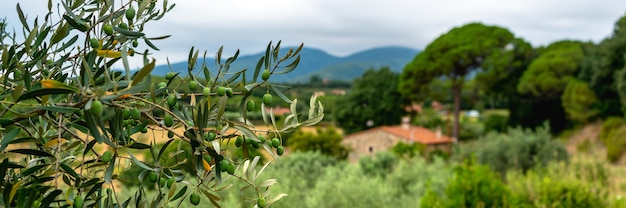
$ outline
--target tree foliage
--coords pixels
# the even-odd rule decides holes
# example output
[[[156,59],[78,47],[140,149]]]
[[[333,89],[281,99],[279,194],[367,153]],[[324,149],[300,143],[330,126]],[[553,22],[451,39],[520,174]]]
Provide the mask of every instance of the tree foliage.
[[[347,96],[338,100],[334,116],[339,126],[347,133],[351,133],[370,128],[385,125],[397,124],[401,122],[401,118],[404,114],[401,97],[398,91],[398,74],[394,73],[388,67],[384,67],[378,70],[369,70],[363,74],[363,76],[354,80],[352,87]]]
[[[600,99],[599,104],[602,118],[613,116],[623,115],[624,103],[624,99],[625,95],[623,89],[625,79],[626,61],[624,54],[626,54],[626,16],[622,16],[619,20],[615,22],[613,33],[607,38],[600,42],[586,58],[586,65],[580,75],[581,79],[588,82],[590,87]]]
[[[348,155],[349,149],[342,144],[343,137],[335,128],[329,127],[324,129],[318,128],[316,133],[309,132],[303,131],[298,131],[289,137],[289,147],[294,151],[303,151],[301,152],[318,151],[323,154],[334,157],[338,159],[345,159]]]
[[[573,41],[560,41],[551,44],[544,49],[541,49],[539,57],[532,61],[529,67],[523,74],[517,87],[521,93],[527,93],[539,97],[544,97],[551,98],[560,97],[569,80],[575,76],[579,70],[582,61],[584,57],[582,43]]]
[[[268,81],[272,74],[288,73],[298,66],[300,47],[279,57],[280,43],[268,45],[266,52],[254,70],[231,69],[229,65],[237,59],[238,52],[231,57],[222,60],[222,48],[216,53],[217,73],[209,74],[208,63],[197,63],[199,51],[192,48],[189,53],[188,72],[200,69],[208,82],[201,82],[196,74],[174,74],[164,86],[153,85],[150,74],[157,61],[149,57],[158,48],[153,42],[170,36],[150,36],[144,31],[146,23],[158,20],[175,7],[166,1],[98,1],[64,0],[55,6],[49,0],[47,15],[28,20],[18,4],[17,10],[24,38],[15,38],[16,34],[2,32],[1,40],[11,39],[0,47],[0,80],[2,84],[0,120],[2,139],[0,143],[0,193],[1,207],[83,207],[123,207],[152,205],[160,207],[179,206],[189,198],[193,205],[201,200],[219,207],[219,193],[235,180],[245,181],[253,199],[264,200],[270,205],[285,195],[272,195],[267,187],[274,184],[275,180],[258,181],[260,172],[254,169],[259,160],[249,158],[247,146],[242,146],[246,160],[233,160],[224,145],[239,140],[249,143],[254,142],[274,156],[275,147],[261,141],[257,134],[276,134],[305,125],[314,125],[323,118],[323,107],[313,97],[307,120],[298,120],[295,107],[279,130],[271,113],[263,111],[263,118],[269,130],[259,130],[247,120],[246,103],[254,91],[270,92],[295,106],[297,102],[284,96],[283,89]],[[142,171],[132,179],[142,181],[147,178],[157,190],[149,195],[142,186],[135,194],[123,194],[115,188],[123,168],[131,164],[140,167]],[[227,110],[238,112],[240,116],[232,120],[224,116],[228,99],[239,99],[239,108]],[[189,144],[193,154],[181,150],[163,155],[174,140]],[[134,58],[143,59],[143,66],[136,70],[129,68],[129,60]],[[156,146],[157,132],[170,137],[164,144]],[[168,89],[173,79],[194,80]],[[186,175],[182,169],[192,170],[192,175]],[[150,131],[152,138],[142,139]],[[122,71],[112,70],[121,65]]]
[[[475,155],[478,163],[489,165],[491,169],[499,173],[503,178],[508,170],[519,170],[525,172],[535,167],[542,166],[554,161],[568,161],[568,155],[562,144],[552,139],[549,131],[549,127],[546,126],[535,130],[511,129],[506,133],[499,133],[493,132],[475,142],[475,147],[465,149],[460,155],[464,158],[470,158]]]
[[[601,112],[597,109],[597,105],[599,101],[597,97],[593,91],[589,87],[588,83],[575,79],[570,79],[566,86],[561,98],[563,107],[569,119],[575,122],[584,124],[594,117]]]
[[[452,81],[452,92],[454,99],[454,120],[453,137],[458,137],[460,104],[460,98],[464,81],[466,76],[476,72],[494,70],[508,64],[490,64],[496,63],[495,59],[508,60],[512,60],[506,55],[513,55],[510,53],[503,53],[503,51],[512,50],[516,45],[512,44],[515,40],[514,35],[506,29],[495,26],[489,26],[478,23],[471,23],[463,26],[454,28],[447,33],[437,38],[431,43],[409,63],[408,63],[400,77],[399,89],[403,96],[409,99],[414,100],[423,98],[423,94],[428,94],[428,86],[432,81],[443,77]]]
[[[517,86],[517,90],[524,96],[521,102],[522,106],[518,110],[519,112],[512,112],[513,116],[519,113],[526,114],[526,116],[520,116],[521,120],[520,122],[524,127],[533,128],[542,125],[544,121],[548,120],[552,131],[559,132],[565,129],[569,124],[566,115],[562,98],[565,88],[569,81],[576,77],[582,67],[584,58],[586,54],[585,48],[586,44],[578,41],[573,41],[565,40],[553,43],[544,48],[537,49],[539,56],[531,62],[528,68],[521,77]]]

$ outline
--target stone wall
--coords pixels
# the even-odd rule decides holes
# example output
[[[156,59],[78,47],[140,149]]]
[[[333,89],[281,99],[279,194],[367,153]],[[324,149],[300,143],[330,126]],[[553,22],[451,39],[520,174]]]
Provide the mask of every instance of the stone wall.
[[[386,132],[381,129],[371,129],[366,131],[351,135],[345,138],[342,143],[352,149],[347,159],[351,162],[357,162],[361,156],[372,155],[379,151],[384,151],[388,150],[397,144],[398,142],[403,141],[402,139]]]

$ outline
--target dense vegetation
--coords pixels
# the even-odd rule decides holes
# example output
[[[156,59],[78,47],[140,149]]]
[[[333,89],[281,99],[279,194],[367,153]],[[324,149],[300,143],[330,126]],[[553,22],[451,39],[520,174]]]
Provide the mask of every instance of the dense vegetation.
[[[276,183],[276,179],[259,180],[262,172],[254,169],[262,165],[258,148],[273,159],[285,153],[282,134],[299,127],[315,125],[324,118],[323,107],[314,96],[308,100],[307,114],[303,116],[298,113],[298,102],[284,94],[285,86],[273,84],[269,79],[275,75],[289,73],[297,67],[303,45],[280,55],[280,43],[270,44],[254,69],[232,69],[230,65],[237,60],[239,52],[223,60],[221,48],[216,54],[215,72],[211,73],[209,66],[214,63],[197,62],[200,51],[191,47],[186,68],[187,72],[198,71],[202,73],[167,73],[163,79],[153,83],[151,73],[157,62],[149,54],[160,49],[153,42],[170,37],[168,35],[153,37],[145,33],[146,23],[159,20],[175,7],[167,1],[97,1],[66,0],[56,3],[48,2],[46,15],[28,19],[18,3],[16,7],[21,29],[20,33],[5,30],[6,21],[0,18],[0,81],[3,87],[0,91],[0,121],[2,137],[0,144],[0,207],[177,207],[187,205],[211,204],[220,207],[220,193],[235,181],[244,181],[248,196],[259,207],[270,206],[286,194],[270,192],[268,188]],[[281,102],[289,103],[291,107],[279,125],[271,110],[265,108]],[[257,114],[267,127],[260,129],[251,122],[248,113]],[[129,68],[129,59],[143,59],[143,66],[137,70]],[[114,70],[114,66],[122,66],[122,70]]]
[[[0,207],[130,207],[134,206],[181,207],[210,203],[214,206],[239,207],[626,207],[626,201],[619,196],[626,188],[613,167],[624,163],[626,124],[626,16],[619,19],[612,34],[600,43],[563,40],[536,48],[503,27],[472,23],[454,28],[433,41],[398,74],[388,67],[347,62],[336,66],[366,72],[352,81],[326,79],[333,67],[291,86],[273,83],[271,79],[293,72],[304,54],[313,54],[309,60],[328,56],[299,48],[281,49],[280,43],[268,44],[266,52],[255,58],[245,57],[245,62],[256,63],[254,68],[243,69],[237,65],[238,52],[227,58],[219,50],[214,60],[217,67],[211,70],[198,50],[191,48],[187,63],[170,68],[160,67],[162,76],[153,76],[157,60],[150,59],[150,52],[158,50],[157,41],[170,36],[153,37],[143,32],[146,23],[159,20],[174,7],[165,1],[127,0],[118,5],[111,1],[62,0],[57,13],[49,3],[49,15],[29,20],[17,5],[23,37],[7,31],[5,20],[0,20],[0,100],[0,160]],[[400,143],[387,150],[351,163],[345,160],[352,149],[342,145],[343,135],[385,125],[397,125],[405,115],[411,116],[413,124],[440,130],[460,141],[449,152],[441,150],[427,151],[427,145],[416,143]],[[586,138],[572,151],[564,145],[576,129],[590,124],[601,126],[597,140],[607,161],[593,157],[592,144],[597,138]],[[142,58],[144,66],[134,72],[127,64],[131,58]],[[377,59],[376,55],[357,54],[349,59]],[[475,117],[462,111],[478,109],[482,116]],[[302,128],[320,123],[326,125],[313,131]],[[308,61],[307,71],[316,67],[315,61]]]

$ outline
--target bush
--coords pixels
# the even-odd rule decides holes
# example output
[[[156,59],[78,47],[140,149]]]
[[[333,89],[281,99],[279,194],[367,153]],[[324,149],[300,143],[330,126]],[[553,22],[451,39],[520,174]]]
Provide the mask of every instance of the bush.
[[[618,162],[619,160],[622,156],[626,147],[626,138],[623,136],[626,135],[626,125],[623,125],[617,129],[612,131],[607,135],[605,136],[604,143],[606,147],[607,153],[607,159],[611,162]]]
[[[407,159],[412,158],[419,155],[424,156],[425,156],[426,145],[420,143],[414,142],[416,143],[408,144],[403,142],[399,142],[391,148],[391,152],[395,154],[397,156],[401,158]]]
[[[438,195],[443,195],[450,180],[453,176],[453,164],[448,163],[439,158],[435,158],[430,162],[421,158],[414,158],[407,160],[400,160],[393,172],[387,173],[385,183],[393,187],[396,192],[393,196],[397,196],[395,207],[415,207],[420,204],[421,201],[428,200],[427,195],[431,192]]]
[[[607,150],[606,154],[606,158],[611,162],[617,162],[622,156],[626,147],[626,138],[622,137],[626,134],[626,125],[624,125],[624,119],[617,117],[611,117],[604,121],[602,125],[602,129],[599,135],[600,138],[603,142]]]
[[[316,133],[307,132],[300,130],[293,134],[289,136],[289,147],[294,151],[304,151],[302,152],[311,151],[319,151],[319,152],[327,155],[332,156],[338,159],[344,159],[348,157],[349,149],[342,144],[343,136],[337,132],[335,128],[331,127],[323,128],[318,128]]]
[[[508,116],[500,114],[494,113],[489,113],[491,114],[487,114],[483,122],[484,122],[484,132],[493,132],[491,131],[498,132],[504,132],[507,130],[508,124]]]
[[[466,161],[455,168],[453,177],[449,183],[445,191],[445,195],[441,196],[432,193],[428,193],[420,205],[422,207],[465,207],[469,208],[474,207],[507,207],[510,195],[509,191],[505,184],[497,177],[497,173],[493,172],[488,166],[476,164],[470,161]]]
[[[374,177],[385,177],[389,173],[393,171],[398,162],[398,158],[393,154],[389,152],[386,151],[382,152],[378,152],[374,155],[370,157],[361,157],[358,163],[360,167],[364,174]]]
[[[466,141],[476,139],[480,137],[483,134],[484,128],[482,124],[478,122],[466,121],[465,121],[460,124],[459,137],[459,141]]]
[[[572,166],[567,166],[562,163],[554,163],[544,168],[539,168],[535,170],[528,171],[525,175],[519,172],[514,172],[508,175],[508,179],[512,193],[511,202],[512,207],[586,207],[590,208],[599,207],[607,207],[608,204],[606,187],[607,183],[606,177],[598,174],[605,172],[604,167],[596,165]]]
[[[393,167],[374,174],[370,174],[371,168],[364,169],[360,163],[354,163],[338,162],[335,158],[316,152],[295,152],[279,160],[273,165],[268,167],[263,178],[281,178],[280,183],[272,187],[273,191],[290,193],[288,196],[275,203],[274,207],[363,207],[416,207],[429,187],[436,193],[444,193],[447,184],[452,175],[452,171],[449,164],[439,159],[429,162],[421,158],[415,158],[403,160],[391,159],[393,162],[373,162],[377,164],[392,163]],[[226,195],[224,207],[245,207],[249,202],[242,200],[238,189],[230,189]],[[387,161],[394,157],[392,153],[382,154],[380,161]]]
[[[445,121],[442,118],[439,112],[431,108],[423,108],[422,112],[413,119],[413,124],[427,128],[431,129],[440,128],[445,125]]]
[[[545,127],[536,129],[535,131],[516,128],[509,129],[508,134],[502,134],[493,132],[480,139],[468,148],[464,148],[461,154],[466,158],[470,158],[474,153],[479,163],[488,165],[494,170],[499,173],[504,177],[507,170],[514,169],[522,170],[524,172],[534,167],[541,165],[545,165],[552,161],[568,161],[568,156],[566,150],[560,142],[552,139],[549,129],[546,125]]]
[[[620,117],[609,117],[602,123],[602,127],[601,131],[599,135],[599,138],[603,141],[607,140],[612,131],[619,129],[623,124],[624,126],[624,119]]]

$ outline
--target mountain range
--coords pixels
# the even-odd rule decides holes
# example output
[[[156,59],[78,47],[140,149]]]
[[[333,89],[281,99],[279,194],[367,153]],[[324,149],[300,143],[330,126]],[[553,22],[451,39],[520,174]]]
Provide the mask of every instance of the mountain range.
[[[421,51],[405,47],[390,46],[388,47],[380,47],[362,51],[343,57],[334,56],[320,49],[310,48],[304,47],[300,53],[301,59],[296,69],[288,74],[277,74],[272,76],[270,80],[277,82],[308,82],[314,76],[324,79],[330,80],[351,81],[355,78],[360,77],[367,69],[377,69],[381,67],[388,66],[392,71],[401,72],[404,66],[416,56]],[[258,53],[256,54],[239,56],[236,61],[230,65],[230,72],[235,72],[245,68],[251,71],[255,68],[258,61],[265,53]],[[171,71],[187,74],[187,61],[180,62],[171,63],[171,68],[167,65],[156,66],[151,74],[162,76]],[[216,72],[215,58],[206,58],[206,64],[212,73]],[[297,48],[295,47],[281,47],[281,54],[284,54],[290,48]],[[199,59],[196,65],[201,65],[203,59]],[[194,73],[198,72],[200,67],[196,67]],[[251,73],[249,73],[248,77],[251,77]],[[290,63],[288,60],[286,64]],[[224,58],[225,54],[221,57]],[[203,75],[203,73],[198,74]]]

